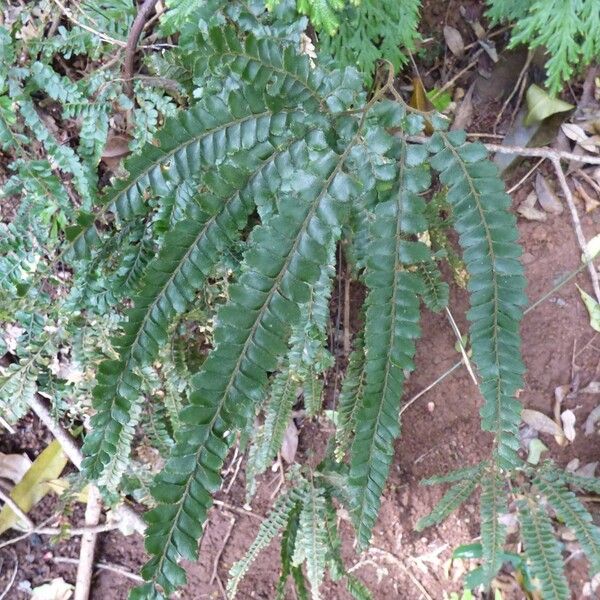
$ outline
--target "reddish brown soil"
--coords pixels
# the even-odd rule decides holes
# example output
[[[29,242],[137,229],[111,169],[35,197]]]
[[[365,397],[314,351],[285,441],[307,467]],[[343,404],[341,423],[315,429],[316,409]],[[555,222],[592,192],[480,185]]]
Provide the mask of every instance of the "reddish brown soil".
[[[478,536],[477,501],[476,497],[440,526],[416,534],[414,523],[434,507],[444,490],[419,486],[420,479],[475,462],[487,456],[491,438],[481,432],[478,413],[481,399],[466,370],[461,367],[420,399],[404,414],[402,436],[396,445],[396,456],[382,503],[380,518],[374,532],[373,545],[388,554],[377,554],[357,568],[354,573],[370,587],[376,600],[418,600],[424,596],[418,588],[421,584],[433,599],[443,599],[445,593],[460,590],[460,572],[445,569],[453,548]],[[552,415],[555,386],[571,383],[575,374],[583,385],[600,376],[600,354],[590,343],[594,335],[574,283],[588,290],[589,286],[585,271],[524,318],[522,329],[524,355],[527,367],[526,386],[521,398],[525,405]],[[258,530],[260,518],[218,506],[212,511],[202,543],[200,563],[187,565],[189,582],[179,599],[221,598],[220,582],[226,582],[229,566],[243,555]],[[531,300],[533,302],[579,266],[580,254],[567,211],[542,223],[518,220]],[[78,557],[78,539],[53,544],[47,537],[33,536],[0,550],[0,595],[12,574],[15,556],[19,558],[15,584],[5,598],[13,600],[29,598],[27,591],[18,591],[18,584],[27,580],[34,587],[59,575],[73,583],[77,567],[53,562],[53,556]],[[435,380],[458,360],[453,334],[444,315],[424,313],[422,340],[418,344],[416,370],[407,383],[405,401]],[[577,456],[582,464],[600,459],[598,440],[584,436],[580,426],[597,402],[597,396],[580,394],[565,405],[576,413],[578,436],[573,444],[560,449],[551,437],[541,436],[561,465]],[[97,559],[137,573],[145,558],[140,537],[112,533],[101,535]],[[240,588],[239,598],[272,599],[279,570],[278,545],[274,543],[259,558]],[[26,418],[19,427],[19,437],[1,436],[0,450],[5,452],[26,451],[34,457],[50,438],[33,418]],[[99,570],[94,579],[92,600],[122,600],[134,582],[120,575]],[[299,454],[303,457],[324,447],[327,424],[301,423]],[[278,473],[267,473],[252,507],[252,515],[264,515],[271,504],[270,496],[279,479]],[[588,579],[585,561],[578,556],[568,563],[574,598],[580,598],[583,583]],[[466,331],[466,293],[454,287],[451,296],[451,308],[461,330]],[[353,550],[351,525],[342,520],[343,553],[348,565],[355,565],[360,559]],[[218,498],[239,510],[244,503],[243,470],[228,495]],[[451,12],[434,7],[439,3],[428,2],[427,26],[434,30]],[[581,217],[588,239],[600,231],[600,210]],[[322,595],[327,600],[350,598],[341,586],[327,582]],[[46,500],[31,514],[36,523],[50,513],[52,501]],[[527,195],[532,185],[527,183],[514,195],[515,206]],[[485,131],[485,118],[478,114],[477,131]],[[523,599],[522,593],[506,593],[505,598]],[[220,553],[216,573],[213,578],[214,558]],[[520,179],[516,174],[508,178],[508,185]],[[236,524],[227,538],[232,518]]]

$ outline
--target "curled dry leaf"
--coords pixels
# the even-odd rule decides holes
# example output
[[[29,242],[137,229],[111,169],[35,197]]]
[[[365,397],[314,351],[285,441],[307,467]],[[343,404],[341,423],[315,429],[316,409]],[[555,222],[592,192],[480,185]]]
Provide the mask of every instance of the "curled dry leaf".
[[[575,187],[577,196],[583,201],[585,208],[586,213],[592,212],[594,210],[599,206],[600,206],[600,202],[589,195],[583,184],[576,180],[577,179],[572,179]]]
[[[568,441],[573,442],[576,436],[575,425],[576,419],[575,415],[572,410],[568,409],[561,413],[561,420],[562,422],[564,435]]]
[[[547,217],[546,213],[535,207],[537,200],[537,194],[533,191],[528,194],[526,199],[521,203],[517,209],[518,214],[528,220],[542,221],[546,221]]]
[[[577,287],[580,293],[582,299],[588,311],[590,318],[590,325],[595,331],[600,332],[600,304],[590,295],[578,286]]]
[[[598,144],[598,136],[593,136],[589,137],[581,126],[570,123],[566,123],[561,126],[562,130],[568,138],[576,142],[580,146],[587,151],[596,153],[600,151]]]
[[[594,394],[600,394],[600,381],[591,381],[586,387],[578,391],[581,393]]]
[[[285,432],[281,449],[281,456],[284,461],[289,464],[293,463],[294,461],[298,445],[298,431],[293,421],[290,422]]]
[[[54,579],[50,582],[37,587],[32,590],[31,600],[69,600],[73,594],[74,586],[68,583],[61,577]]]
[[[453,27],[449,26],[445,26],[443,30],[444,37],[447,45],[449,49],[455,56],[459,58],[464,55],[464,51],[465,45],[461,34],[458,30]]]
[[[561,427],[556,422],[546,415],[536,410],[528,409],[524,409],[522,412],[522,420],[528,425],[539,432],[561,437],[563,433]]]
[[[535,189],[538,200],[544,210],[549,213],[558,215],[562,213],[564,209],[562,204],[545,178],[541,173],[536,174]]]
[[[450,130],[465,130],[470,126],[473,118],[473,105],[472,100],[474,88],[474,84],[472,84],[460,103],[455,114],[455,118],[451,126]]]
[[[595,259],[596,257],[600,255],[600,234],[598,234],[595,236],[586,243],[586,249],[591,259]],[[585,263],[586,259],[584,254],[582,254],[581,259],[582,262]]]
[[[591,478],[595,477],[595,472],[598,465],[598,461],[594,461],[586,464],[582,466],[575,471],[575,474],[582,477],[586,477]]]
[[[596,430],[596,424],[599,419],[600,421],[600,406],[598,406],[592,410],[587,418],[585,422],[584,429],[585,436],[594,434]]]
[[[0,452],[0,478],[8,480],[15,484],[22,480],[22,479],[29,469],[32,463],[32,462],[25,454],[5,454]]]

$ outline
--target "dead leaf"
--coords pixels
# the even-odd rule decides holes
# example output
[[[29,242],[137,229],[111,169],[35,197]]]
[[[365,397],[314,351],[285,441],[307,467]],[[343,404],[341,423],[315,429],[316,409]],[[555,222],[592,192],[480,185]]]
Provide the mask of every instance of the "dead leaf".
[[[109,134],[102,155],[102,159],[113,158],[120,158],[130,153],[129,144],[130,138],[126,136],[118,134]]]
[[[571,442],[573,442],[576,436],[575,425],[576,419],[575,415],[572,410],[568,409],[561,413],[561,419],[563,427],[564,434],[567,439]]]
[[[15,484],[22,480],[22,479],[31,466],[32,462],[25,454],[5,454],[0,452],[0,478],[9,480]]]
[[[58,442],[54,440],[37,457],[23,477],[10,493],[11,497],[26,514],[51,490],[46,483],[49,480],[58,478],[67,463],[67,458]],[[18,517],[9,506],[5,505],[0,512],[0,535],[18,522]]]
[[[600,381],[591,381],[586,387],[578,391],[581,393],[596,394],[600,394]]]
[[[598,234],[586,242],[586,249],[587,253],[592,260],[599,256],[600,256],[600,234]],[[581,258],[582,263],[586,263],[586,258],[583,252]]]
[[[594,461],[586,464],[582,466],[575,471],[575,474],[582,477],[586,477],[591,478],[595,477],[595,472],[598,465],[598,461]]]
[[[294,462],[298,444],[298,431],[293,421],[290,422],[285,432],[281,449],[281,456],[286,463],[290,464]]]
[[[465,130],[470,126],[473,118],[473,105],[472,101],[474,88],[474,84],[472,84],[460,103],[455,113],[455,117],[450,129],[453,130]]]
[[[528,220],[542,221],[546,221],[547,217],[546,213],[536,208],[537,198],[535,191],[531,191],[528,195],[526,199],[521,203],[517,209],[518,214]]]
[[[594,210],[599,206],[600,206],[600,202],[590,196],[584,186],[577,180],[573,178],[572,180],[575,186],[576,190],[576,194],[583,200],[585,208],[586,213],[592,212]]]
[[[69,600],[73,594],[74,586],[68,583],[61,577],[54,579],[50,582],[37,587],[32,590],[31,600]]]
[[[541,433],[545,433],[556,436],[561,436],[563,433],[561,427],[546,415],[536,410],[528,409],[524,409],[522,412],[522,420],[527,424]]]
[[[543,209],[547,212],[553,214],[558,215],[562,213],[564,209],[562,204],[544,177],[541,173],[537,173],[535,183],[535,189],[538,200]]]
[[[443,29],[444,38],[449,49],[456,57],[460,58],[464,55],[464,51],[465,45],[461,34],[458,30],[453,27],[446,25]]]
[[[596,423],[600,418],[600,405],[591,411],[587,418],[585,422],[584,429],[585,436],[594,434],[596,430]]]
[[[480,45],[494,63],[496,63],[500,60],[494,43],[488,40],[480,39],[479,42]]]
[[[582,299],[588,311],[590,318],[590,325],[595,331],[600,332],[600,304],[590,295],[582,289],[577,285],[576,286],[580,293]]]

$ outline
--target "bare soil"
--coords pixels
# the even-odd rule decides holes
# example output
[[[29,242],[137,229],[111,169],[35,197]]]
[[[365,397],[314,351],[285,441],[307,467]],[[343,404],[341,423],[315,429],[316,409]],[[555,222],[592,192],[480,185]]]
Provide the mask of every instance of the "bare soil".
[[[372,541],[378,551],[364,560],[353,551],[351,524],[342,519],[343,553],[348,565],[358,565],[354,573],[370,587],[376,600],[418,600],[425,597],[422,588],[435,600],[460,589],[461,567],[449,569],[449,559],[454,547],[475,540],[479,530],[477,497],[439,526],[416,534],[414,524],[433,508],[444,489],[419,485],[420,479],[477,462],[489,454],[490,437],[481,432],[478,414],[482,399],[464,367],[460,367],[411,406],[403,416],[402,435],[396,446],[396,454]],[[579,380],[581,387],[600,376],[600,355],[575,283],[588,290],[588,277],[585,271],[524,317],[522,326],[523,350],[527,368],[526,385],[521,397],[525,406],[552,415],[555,387]],[[229,494],[216,496],[229,507],[220,504],[213,509],[202,542],[198,564],[187,564],[189,584],[177,597],[192,600],[223,597],[221,585],[226,582],[228,570],[250,545],[271,503],[271,495],[280,479],[279,473],[266,473],[249,515],[244,509],[244,476],[242,468]],[[549,215],[545,223],[518,220],[530,301],[535,301],[580,265],[580,253],[567,210],[560,216]],[[33,535],[22,541],[0,549],[0,594],[9,584],[17,558],[18,566],[14,585],[5,597],[11,600],[28,599],[27,582],[34,587],[59,576],[74,583],[76,565],[54,562],[55,557],[78,558],[79,538],[54,543],[49,537]],[[418,343],[416,369],[406,385],[405,402],[435,380],[461,358],[455,349],[455,338],[444,315],[424,312],[422,339]],[[577,437],[574,443],[561,449],[550,436],[541,436],[555,459],[563,465],[576,456],[583,464],[600,459],[598,439],[584,436],[581,426],[597,401],[597,396],[578,394],[563,407],[572,409],[577,417]],[[101,535],[97,559],[137,574],[145,559],[141,538],[113,532]],[[261,555],[240,588],[240,599],[272,599],[279,571],[278,544],[274,543]],[[33,459],[51,438],[32,416],[20,423],[17,436],[1,435],[0,452],[27,452]],[[98,569],[93,582],[93,600],[122,600],[136,582],[122,575]],[[327,423],[300,422],[299,457],[324,450],[327,431]],[[441,25],[457,18],[445,3],[426,2],[425,23],[439,38]],[[587,566],[580,554],[569,561],[568,572],[575,598],[582,598],[582,587],[587,579]],[[450,306],[461,330],[466,332],[467,293],[453,285]],[[600,210],[580,215],[588,239],[600,231]],[[327,600],[350,598],[340,585],[327,581],[322,596]],[[485,131],[494,118],[494,106],[476,116],[476,131]],[[46,499],[30,516],[38,523],[52,511],[52,500]],[[512,201],[515,208],[531,189],[531,180],[517,191]],[[361,290],[353,288],[353,320],[357,319]],[[517,181],[530,165],[524,164],[506,180],[508,186]],[[523,599],[522,593],[507,590],[505,598]],[[76,513],[71,522],[83,522],[83,515]]]

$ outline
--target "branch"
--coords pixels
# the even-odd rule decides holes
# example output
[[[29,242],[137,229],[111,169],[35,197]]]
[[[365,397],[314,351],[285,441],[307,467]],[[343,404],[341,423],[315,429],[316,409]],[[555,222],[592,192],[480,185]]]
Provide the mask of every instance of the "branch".
[[[135,62],[135,56],[138,42],[145,25],[158,0],[144,0],[144,1],[137,14],[131,27],[128,37],[125,49],[125,54],[123,72],[124,85],[126,94],[133,99],[134,88],[133,90],[133,78]]]
[[[97,536],[96,532],[88,531],[82,535],[81,539],[79,564],[77,570],[74,600],[88,600],[90,592]],[[100,494],[96,486],[90,485],[88,491],[88,499],[85,514],[85,524],[88,526],[96,526],[100,519],[102,507]]]

